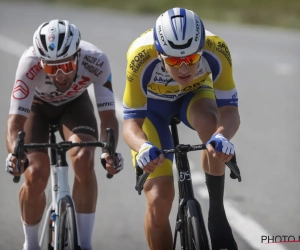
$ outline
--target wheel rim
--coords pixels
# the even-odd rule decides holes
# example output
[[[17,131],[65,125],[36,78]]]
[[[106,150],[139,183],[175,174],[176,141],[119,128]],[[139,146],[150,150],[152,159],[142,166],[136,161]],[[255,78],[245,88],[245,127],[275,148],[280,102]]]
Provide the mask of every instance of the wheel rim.
[[[68,219],[67,218],[65,227],[64,232],[65,230],[64,237],[64,250],[73,250],[74,248],[72,238],[72,233],[70,229],[70,224]]]
[[[192,241],[192,250],[198,250],[196,248],[196,244],[193,238]]]
[[[195,240],[193,236],[194,236],[194,231],[193,230],[191,220],[189,224],[190,232],[192,232],[192,238],[190,239],[191,241],[191,250],[197,250]]]

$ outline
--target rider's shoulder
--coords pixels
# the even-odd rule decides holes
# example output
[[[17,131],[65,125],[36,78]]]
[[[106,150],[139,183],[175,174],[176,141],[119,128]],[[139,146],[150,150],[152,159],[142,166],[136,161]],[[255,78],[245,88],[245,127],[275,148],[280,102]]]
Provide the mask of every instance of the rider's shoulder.
[[[153,30],[153,28],[152,28],[150,29],[149,29],[140,34],[133,42],[132,44],[149,44],[154,43]]]
[[[100,49],[100,48],[93,44],[89,42],[82,40],[81,41],[79,47],[81,51],[82,54],[105,54],[103,50]]]
[[[81,40],[80,45],[79,44],[81,59],[84,61],[94,64],[99,60],[104,61],[109,61],[109,60],[105,52],[95,45],[89,42]]]
[[[27,48],[22,54],[19,60],[19,65],[28,64],[28,65],[32,64],[36,64],[39,63],[39,59],[35,53],[33,46],[31,46]]]
[[[218,49],[223,48],[226,46],[226,49],[229,50],[229,49],[226,43],[223,38],[218,35],[211,32],[207,30],[205,30],[205,44],[204,48],[206,51],[210,51],[213,53],[217,53],[218,51]]]
[[[140,57],[138,58],[144,57],[142,58],[147,57],[152,58],[157,57],[157,53],[154,44],[153,29],[149,29],[147,30],[141,34],[132,42],[127,51],[127,59]]]

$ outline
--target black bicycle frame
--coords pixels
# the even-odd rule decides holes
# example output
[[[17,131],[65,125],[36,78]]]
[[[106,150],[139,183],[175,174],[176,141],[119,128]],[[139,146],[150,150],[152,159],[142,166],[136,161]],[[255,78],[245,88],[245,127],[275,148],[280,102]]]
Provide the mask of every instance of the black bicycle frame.
[[[180,200],[185,204],[187,200],[191,199],[195,199],[193,189],[190,171],[189,161],[187,156],[189,145],[187,145],[179,144],[178,132],[177,127],[178,121],[177,121],[173,119],[171,122],[171,131],[174,142],[174,147],[178,150],[176,155],[175,153],[175,158],[176,166],[178,174],[179,199]]]
[[[49,124],[49,142],[54,144],[56,143],[56,139],[55,132],[58,131],[57,125],[55,124]],[[57,163],[57,154],[58,152],[54,148],[50,148],[50,164],[52,165],[56,165]]]
[[[178,176],[179,204],[176,221],[176,226],[174,235],[173,250],[176,246],[177,233],[180,232],[181,245],[182,249],[186,249],[185,242],[184,238],[185,234],[183,226],[184,218],[184,209],[186,204],[189,200],[193,200],[195,202],[199,215],[203,216],[202,215],[201,208],[200,204],[194,196],[193,186],[191,176],[190,168],[188,159],[187,154],[189,151],[189,145],[179,144],[179,139],[177,125],[181,122],[175,117],[173,117],[170,122],[171,130],[172,135],[174,143],[174,147],[178,150],[175,155],[175,159]]]
[[[58,167],[59,167],[63,166],[68,167],[68,165],[66,157],[66,151],[68,151],[70,149],[61,147],[60,149],[56,149],[51,147],[50,150],[50,163],[51,165],[55,165]],[[58,128],[56,124],[49,124],[49,140],[50,144],[56,144],[56,139],[55,132],[58,131]]]

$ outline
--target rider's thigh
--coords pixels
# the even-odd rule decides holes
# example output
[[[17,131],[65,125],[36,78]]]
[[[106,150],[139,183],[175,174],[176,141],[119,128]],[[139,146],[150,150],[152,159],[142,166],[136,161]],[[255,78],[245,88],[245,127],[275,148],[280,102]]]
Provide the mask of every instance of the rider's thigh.
[[[38,149],[27,149],[29,164],[28,168],[24,172],[25,181],[25,185],[33,191],[30,192],[35,192],[38,194],[42,193],[45,189],[47,185],[48,180],[50,173],[50,162],[48,154],[48,150],[44,148]],[[35,98],[34,99],[31,107],[31,111],[27,119],[24,127],[25,137],[25,143],[47,143],[49,140],[49,118],[45,111],[48,107],[46,103]]]
[[[96,141],[98,138],[98,127],[97,122],[94,111],[93,105],[91,101],[87,91],[86,91],[74,100],[66,104],[64,113],[63,113],[59,123],[59,127],[62,137],[67,141],[77,142],[86,141]],[[75,173],[82,175],[88,174],[87,170],[90,169],[92,170],[94,166],[94,157],[95,147],[74,147],[68,151]]]
[[[98,134],[98,127],[93,106],[87,91],[84,92],[84,93],[72,101],[66,104],[64,112],[62,115],[58,125],[59,125],[59,129],[64,140],[70,140],[70,137],[74,134],[84,134],[92,136],[91,140],[98,140],[99,135]],[[83,137],[79,137],[79,139]]]
[[[154,112],[151,108],[153,109],[153,106],[159,104],[163,107],[170,106],[170,102],[163,102],[158,100],[147,112],[147,116],[144,122],[143,126],[143,130],[147,137],[148,141],[157,147],[161,149],[169,149],[174,147],[173,141],[169,127],[169,120],[167,115],[163,113],[159,113],[163,109],[158,109]],[[172,164],[174,156],[173,154],[167,154],[164,161],[162,165],[158,167],[149,175],[148,180],[154,178],[164,176],[173,176]],[[133,166],[137,166],[136,161],[136,156],[137,152],[131,150]],[[169,108],[172,109],[172,107]]]
[[[216,131],[218,127],[219,114],[215,100],[211,98],[207,97],[203,97],[200,92],[200,94],[196,95],[192,98],[186,113],[189,122],[189,126],[196,130],[202,142],[206,143]],[[214,175],[222,175],[224,172],[224,163],[215,158],[206,151],[202,151],[202,166],[205,172]]]
[[[52,106],[40,100],[36,100],[38,99],[34,97],[33,102],[31,107],[31,111],[25,123],[24,129],[25,135],[25,143],[47,143],[49,140],[49,123],[51,119],[47,113],[44,111],[49,111],[50,107]],[[28,153],[33,152],[43,152],[47,154],[48,150],[44,148],[40,148],[38,149],[28,149]],[[53,111],[52,109],[52,113],[58,113]]]
[[[28,154],[29,165],[27,169],[26,169],[24,173],[25,179],[25,185],[26,185],[34,191],[32,192],[41,193],[46,189],[44,188],[46,188],[50,173],[50,162],[48,154],[43,152],[32,152]]]
[[[215,100],[208,98],[202,98],[197,100],[193,103],[191,105],[187,115],[188,115],[191,126],[197,131],[202,141],[205,142],[210,139],[210,138],[217,128],[219,119],[219,113],[216,104]]]
[[[144,185],[144,190],[147,201],[147,205],[149,210],[150,210],[152,215],[159,220],[166,220],[170,213],[172,206],[172,201],[173,203],[175,193],[174,188],[174,181],[173,176],[160,176],[146,181]]]
[[[180,112],[180,118],[184,124],[197,131],[199,135],[202,142],[207,142],[215,131],[216,131],[219,119],[219,114],[217,106],[213,89],[210,78],[207,78],[200,86],[200,88],[186,95],[183,100]]]

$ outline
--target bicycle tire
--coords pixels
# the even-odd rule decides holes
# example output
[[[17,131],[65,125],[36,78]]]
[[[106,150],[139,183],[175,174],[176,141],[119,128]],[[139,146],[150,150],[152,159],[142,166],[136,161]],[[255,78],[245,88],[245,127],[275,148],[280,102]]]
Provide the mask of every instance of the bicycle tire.
[[[197,208],[196,204],[194,200],[189,200],[187,203],[185,211],[185,224],[186,244],[187,250],[208,250],[210,249],[206,230],[202,214]]]
[[[79,250],[81,249],[79,245],[78,246],[78,241],[77,226],[75,216],[75,211],[74,207],[73,202],[70,196],[67,195],[62,199],[61,204],[61,213],[59,217],[60,221],[59,232],[58,249],[61,250]]]
[[[53,224],[51,216],[51,214],[50,212],[48,219],[46,216],[45,220],[49,220],[45,223],[49,224],[46,226],[48,227],[47,232],[47,250],[54,250],[54,245],[51,244],[54,242],[54,226],[51,224]]]

